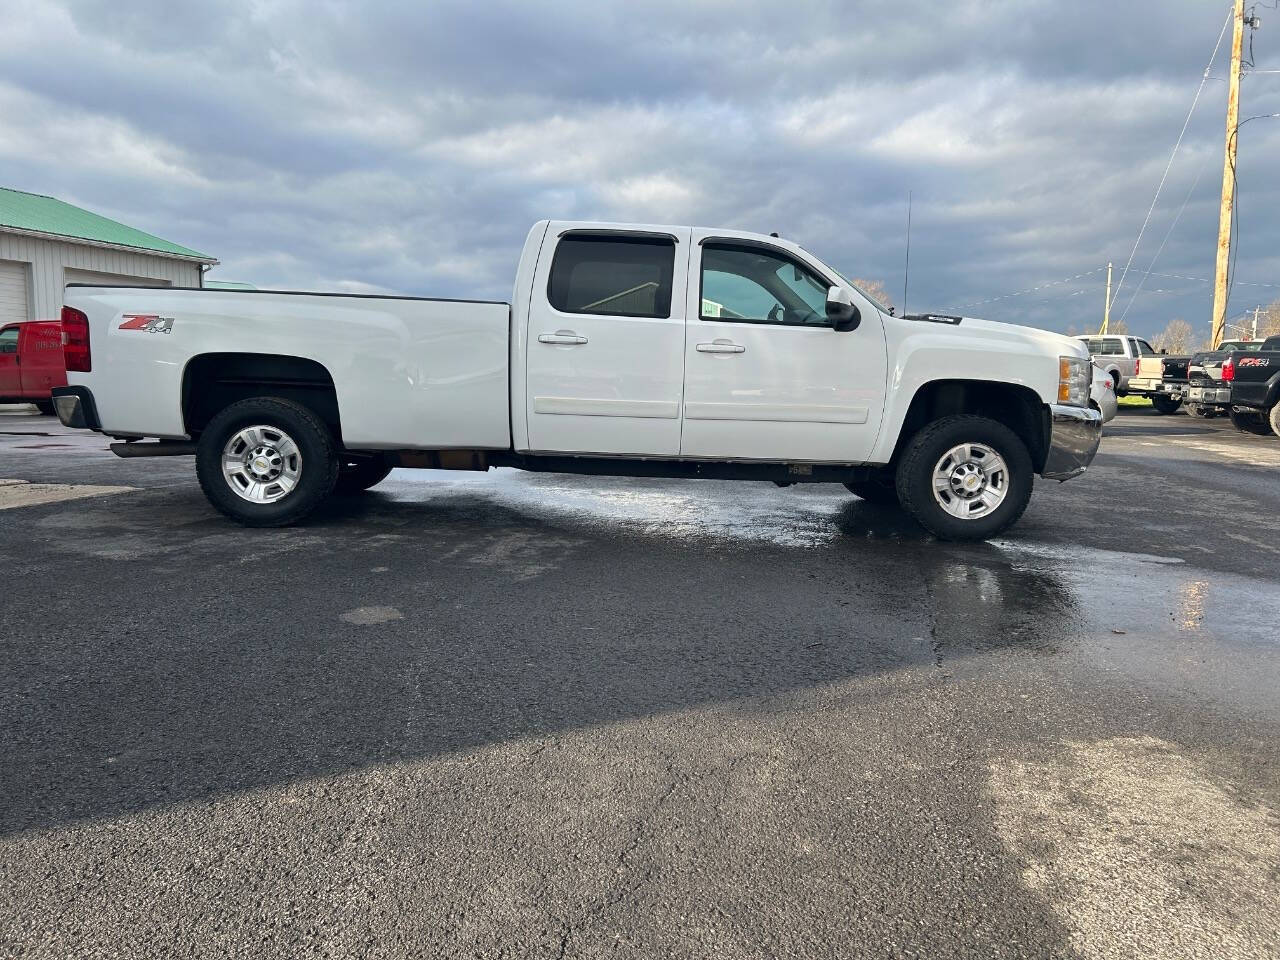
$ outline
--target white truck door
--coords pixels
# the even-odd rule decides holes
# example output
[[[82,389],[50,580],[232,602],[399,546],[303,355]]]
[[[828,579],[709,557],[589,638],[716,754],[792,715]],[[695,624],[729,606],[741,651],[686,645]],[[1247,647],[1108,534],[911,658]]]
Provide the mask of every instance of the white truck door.
[[[725,239],[695,231],[685,344],[686,375],[681,457],[852,463],[868,461],[882,420],[886,378],[886,347],[879,313],[859,297],[862,320],[856,331],[836,332],[824,314],[828,286],[838,283],[788,251],[753,242]]]
[[[659,234],[585,229],[547,237],[552,253],[541,255],[534,276],[527,331],[526,397],[530,449],[534,452],[677,457],[679,453],[689,230]]]

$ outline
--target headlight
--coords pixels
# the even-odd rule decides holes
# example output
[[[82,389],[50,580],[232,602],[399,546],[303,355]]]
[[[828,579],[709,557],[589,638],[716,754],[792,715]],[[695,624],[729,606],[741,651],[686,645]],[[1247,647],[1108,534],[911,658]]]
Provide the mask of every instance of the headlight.
[[[1083,407],[1088,405],[1091,382],[1091,360],[1072,356],[1059,356],[1059,372],[1058,403]]]

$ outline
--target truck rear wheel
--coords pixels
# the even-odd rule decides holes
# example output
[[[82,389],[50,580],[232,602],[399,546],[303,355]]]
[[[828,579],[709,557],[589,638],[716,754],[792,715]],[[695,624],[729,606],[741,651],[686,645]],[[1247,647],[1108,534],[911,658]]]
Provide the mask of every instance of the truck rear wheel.
[[[345,460],[341,462],[334,493],[343,494],[352,494],[362,492],[375,486],[387,477],[393,468],[382,456],[357,460]]]
[[[1152,396],[1151,399],[1156,412],[1162,415],[1170,415],[1176,412],[1182,404],[1182,400],[1176,400],[1170,397],[1158,396]]]
[[[1280,437],[1280,402],[1271,407],[1267,419],[1271,429],[1276,436]]]
[[[1271,427],[1261,411],[1243,410],[1232,409],[1229,414],[1232,425],[1240,432],[1266,436],[1272,432]]]
[[[325,424],[307,407],[281,398],[261,397],[236,402],[216,414],[201,433],[197,446],[196,465],[199,482],[210,503],[223,514],[245,525],[259,527],[288,525],[305,517],[331,493],[338,477],[339,459],[334,439]]]
[[[949,416],[924,427],[908,441],[898,465],[896,483],[899,500],[906,511],[931,533],[944,540],[983,540],[999,534],[1017,521],[1028,505],[1033,483],[1033,469],[1030,454],[1022,439],[1008,427],[992,419],[973,415]]]
[[[1201,419],[1209,419],[1217,416],[1217,409],[1213,406],[1190,403],[1187,403],[1185,408],[1188,415],[1194,418]]]

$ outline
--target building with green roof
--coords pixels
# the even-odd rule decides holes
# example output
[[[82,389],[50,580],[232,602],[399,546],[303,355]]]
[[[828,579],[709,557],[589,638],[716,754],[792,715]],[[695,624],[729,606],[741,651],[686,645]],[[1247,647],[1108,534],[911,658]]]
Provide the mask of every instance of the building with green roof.
[[[204,270],[218,262],[214,257],[100,215],[56,198],[0,187],[0,325],[16,320],[54,319],[60,316],[64,286],[69,283],[125,284],[155,286],[202,286]]]

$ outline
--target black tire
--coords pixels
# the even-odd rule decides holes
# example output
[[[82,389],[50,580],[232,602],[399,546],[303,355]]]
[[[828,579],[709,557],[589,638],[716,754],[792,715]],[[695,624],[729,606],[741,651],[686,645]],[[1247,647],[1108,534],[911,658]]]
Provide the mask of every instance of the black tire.
[[[1187,403],[1185,406],[1186,411],[1189,416],[1199,419],[1210,419],[1218,415],[1215,407],[1191,403]]]
[[[1228,413],[1232,424],[1239,432],[1256,435],[1267,436],[1272,434],[1271,427],[1261,411],[1241,411],[1233,409]]]
[[[1272,433],[1280,438],[1280,402],[1271,407],[1267,415],[1266,420],[1270,427]]]
[[[201,488],[212,505],[223,514],[244,525],[254,527],[284,526],[297,522],[309,514],[327,498],[335,486],[339,469],[338,451],[333,437],[324,423],[309,408],[282,398],[260,397],[234,403],[215,414],[201,434],[197,443],[196,469]],[[293,441],[300,457],[298,478],[295,487],[273,502],[257,503],[247,500],[235,491],[222,469],[224,447],[242,429],[260,424],[287,434]]]
[[[958,415],[944,418],[925,426],[907,442],[898,465],[896,483],[900,504],[915,520],[940,539],[964,541],[984,540],[1003,532],[1019,519],[1029,503],[1033,484],[1033,468],[1029,452],[1022,439],[1008,427],[992,419],[973,415]],[[1007,470],[1005,496],[999,505],[984,515],[971,518],[957,517],[947,512],[934,496],[933,469],[950,449],[962,443],[982,443],[1004,459]]]
[[[1170,415],[1176,413],[1179,408],[1182,404],[1182,400],[1176,400],[1170,397],[1158,396],[1152,396],[1151,400],[1156,412],[1162,415]]]
[[[356,460],[344,459],[341,463],[334,492],[341,495],[353,494],[365,491],[375,486],[387,477],[393,468],[382,456]]]
[[[895,474],[892,470],[877,471],[868,479],[846,482],[843,485],[848,491],[861,499],[875,504],[899,506]]]
[[[52,400],[43,400],[39,401],[35,401],[35,405],[40,414],[46,416],[54,416],[56,412]]]

